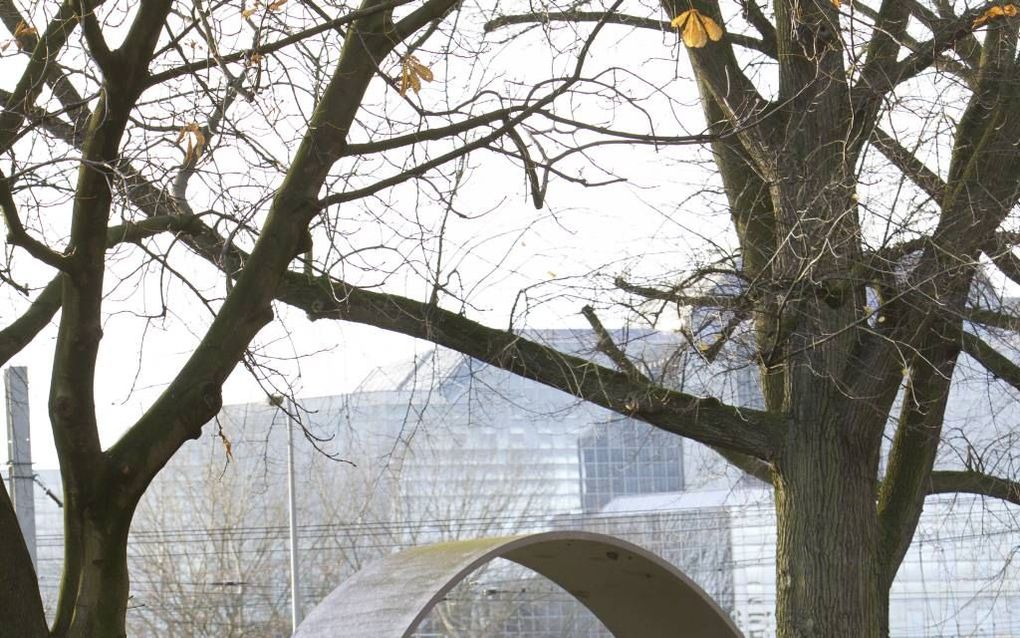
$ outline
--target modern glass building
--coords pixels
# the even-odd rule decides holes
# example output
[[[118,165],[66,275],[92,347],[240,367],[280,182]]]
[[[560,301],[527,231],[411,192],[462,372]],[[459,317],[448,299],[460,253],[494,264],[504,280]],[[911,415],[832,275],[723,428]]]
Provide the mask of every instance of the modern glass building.
[[[653,550],[682,568],[728,611],[748,637],[774,636],[775,523],[771,494],[705,448],[523,379],[442,350],[430,350],[405,365],[377,370],[356,393],[283,403],[226,406],[198,441],[190,442],[159,477],[139,511],[132,536],[132,601],[129,615],[133,636],[283,636],[289,633],[289,560],[286,493],[288,429],[294,433],[302,604],[308,608],[364,563],[401,547],[441,540],[569,528],[614,534]],[[1016,508],[974,497],[932,499],[893,590],[891,626],[893,636],[1020,636],[1020,584],[1015,566],[1020,544]],[[420,636],[588,637],[606,635],[591,616],[562,590],[511,565],[497,565],[456,588],[421,628]],[[710,394],[746,407],[760,406],[753,369],[730,360],[708,362],[695,354],[676,355],[683,336],[635,331],[613,335],[648,372],[690,392]],[[987,446],[1013,434],[1019,413],[1007,391],[966,366],[954,388],[947,425],[949,463],[965,463],[967,446]],[[561,350],[602,361],[589,331],[554,330],[528,334]],[[58,565],[59,531],[40,527],[40,573]],[[221,436],[230,441],[233,458],[228,460]],[[55,583],[55,570],[44,575],[44,583]]]

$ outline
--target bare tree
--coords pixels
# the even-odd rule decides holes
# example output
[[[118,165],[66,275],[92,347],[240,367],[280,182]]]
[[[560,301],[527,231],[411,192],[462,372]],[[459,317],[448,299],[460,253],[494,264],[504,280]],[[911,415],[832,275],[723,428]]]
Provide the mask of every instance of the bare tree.
[[[0,200],[10,239],[4,283],[36,297],[2,332],[3,361],[24,346],[60,311],[50,394],[50,416],[64,479],[67,548],[64,578],[52,636],[123,635],[128,586],[125,544],[134,507],[159,469],[219,410],[221,385],[238,363],[259,364],[247,348],[273,317],[274,299],[319,318],[358,322],[429,340],[708,445],[775,488],[778,516],[777,616],[780,636],[878,636],[887,633],[888,593],[929,493],[968,492],[1020,503],[1016,478],[973,460],[959,469],[936,468],[944,413],[961,352],[1016,387],[1020,371],[991,329],[1014,332],[1020,322],[1011,306],[976,295],[983,270],[1019,281],[1011,223],[1018,196],[1017,8],[1012,4],[897,1],[776,0],[768,10],[752,0],[671,2],[621,13],[622,1],[585,11],[573,3],[494,14],[447,0],[365,2],[359,8],[303,3],[177,5],[157,0],[130,11],[96,2],[70,2],[33,11],[7,0],[0,8],[21,73],[0,114],[0,149],[12,167],[0,177]],[[522,165],[533,202],[542,206],[550,183],[592,186],[618,180],[624,169],[598,171],[598,152],[623,145],[708,145],[716,192],[701,193],[728,214],[737,254],[669,281],[618,279],[617,290],[586,300],[604,308],[624,293],[669,306],[698,306],[726,315],[719,348],[746,323],[765,406],[758,411],[679,391],[643,372],[611,338],[601,344],[616,370],[523,338],[512,330],[489,328],[470,317],[473,288],[452,256],[472,247],[446,245],[448,220],[471,215],[454,196],[472,171],[464,158],[483,149]],[[101,328],[119,300],[110,271],[135,286],[147,272],[174,282],[126,307],[148,323],[176,313],[203,318],[184,322],[201,336],[187,360],[141,418],[107,450],[100,446],[94,396]],[[691,78],[675,84],[618,66],[589,63],[608,32],[662,43],[673,21],[684,47],[667,35],[670,55],[685,49]],[[536,25],[549,44],[549,65],[529,65],[530,76],[499,83],[487,74],[491,51],[513,50]],[[24,637],[43,634],[40,606],[4,600],[5,624]],[[668,95],[679,84],[702,110],[699,125],[675,121],[684,136],[658,132],[680,101]],[[741,281],[740,289],[707,295],[695,284],[722,269]],[[59,273],[51,282],[22,283],[22,252]],[[434,58],[448,66],[436,107],[425,106],[415,93],[438,74]],[[32,580],[26,557],[16,541],[5,548],[16,584]],[[399,276],[413,279],[413,292],[375,290]],[[884,433],[889,419],[896,423],[887,462],[879,472]],[[199,303],[195,313],[179,300],[186,293]],[[3,538],[18,535],[3,515]],[[51,213],[62,206],[72,211],[67,221]],[[709,359],[717,348],[692,344]],[[181,243],[202,261],[177,254]]]
[[[263,475],[244,463],[245,471],[230,467],[225,470],[219,459],[210,459],[208,465],[171,470],[165,480],[156,480],[139,506],[129,543],[132,595],[128,613],[128,628],[132,635],[203,636],[287,635],[290,627],[288,577],[286,500],[262,481]]]
[[[359,8],[309,6],[300,8],[291,24],[278,17],[284,2],[239,9],[222,4],[177,7],[168,0],[130,12],[96,3],[66,3],[40,27],[14,3],[4,3],[2,15],[25,62],[20,80],[4,97],[0,146],[15,162],[13,174],[1,176],[0,197],[10,243],[60,273],[37,300],[3,335],[8,356],[29,341],[61,307],[50,394],[50,416],[63,476],[66,514],[64,579],[51,634],[64,636],[123,635],[128,589],[126,543],[131,516],[148,483],[186,440],[193,438],[220,407],[221,385],[246,352],[255,334],[274,318],[271,304],[291,261],[312,251],[309,224],[317,217],[329,236],[335,232],[319,191],[351,185],[352,173],[330,170],[343,157],[357,157],[348,138],[373,79],[381,78],[379,90],[391,85],[387,58],[400,46],[401,100],[431,74],[412,54],[435,32],[456,2],[366,2]],[[180,238],[236,279],[223,299],[209,299],[209,290],[180,279],[214,315],[202,338],[166,390],[112,447],[102,449],[93,396],[103,319],[108,247],[170,231],[176,237],[141,248],[140,271],[155,266],[171,278],[181,273],[166,257]],[[479,139],[359,190],[359,198],[454,159],[497,138],[526,116],[524,105],[457,125],[436,137],[497,123]],[[277,184],[224,216],[188,198],[188,186],[199,173],[212,175],[209,205],[224,203],[218,196],[259,182],[261,166]],[[256,104],[250,111],[264,129],[253,134],[229,126],[234,103],[270,86],[294,100],[296,122],[273,111],[273,102]],[[235,152],[255,159],[255,166],[242,172],[206,173],[198,162],[209,157],[224,132],[241,143]],[[22,636],[39,634],[37,605],[3,605],[13,616],[6,625]],[[21,146],[45,130],[52,158],[19,160]],[[49,237],[46,210],[66,201],[72,220]],[[143,216],[124,211],[125,224],[109,227],[116,191]],[[262,59],[287,49],[298,53],[276,69]],[[266,130],[280,132],[276,149],[262,143]],[[273,156],[292,141],[298,146],[285,161]],[[53,109],[35,105],[45,88]],[[358,129],[385,128],[391,117]],[[239,249],[261,227],[249,251]],[[166,311],[166,297],[158,300],[157,317]],[[322,259],[336,261],[338,249],[331,249]],[[232,35],[237,51],[223,51]],[[62,160],[61,146],[77,156]],[[13,560],[22,576],[27,563]],[[80,24],[82,41],[70,37]],[[184,146],[183,165],[175,149]],[[16,281],[8,268],[4,281]]]
[[[177,456],[153,483],[139,506],[128,547],[133,586],[127,626],[136,635],[183,636],[286,635],[290,629],[289,557],[283,429],[289,425],[281,417],[266,432],[265,413],[235,411],[222,414],[223,429],[231,434],[231,459],[225,457],[220,440],[211,432]],[[339,463],[312,449],[298,450],[295,469],[301,485],[298,496],[301,598],[305,611],[365,564],[399,548],[435,542],[519,532],[542,521],[526,515],[543,495],[541,488],[524,494],[519,485],[524,477],[507,472],[492,478],[482,466],[471,472],[409,472],[405,457],[432,455],[429,437],[392,438],[398,424],[378,420],[354,430],[331,412],[324,427],[309,426],[315,434],[326,435],[327,427],[351,463]],[[449,635],[495,635],[524,602],[522,596],[494,599],[466,586],[438,608],[430,621]],[[437,414],[427,419],[437,424]]]

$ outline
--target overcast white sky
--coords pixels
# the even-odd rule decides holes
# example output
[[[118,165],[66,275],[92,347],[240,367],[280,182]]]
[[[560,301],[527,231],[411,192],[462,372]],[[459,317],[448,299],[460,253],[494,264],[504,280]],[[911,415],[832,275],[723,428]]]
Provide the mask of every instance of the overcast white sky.
[[[526,318],[527,327],[586,327],[579,311],[586,298],[584,275],[597,270],[605,277],[625,273],[636,276],[676,272],[703,255],[706,244],[731,242],[726,220],[705,203],[719,194],[692,197],[702,187],[715,188],[707,172],[681,160],[707,156],[693,147],[624,149],[622,145],[600,155],[599,163],[612,166],[631,183],[590,190],[552,180],[545,210],[536,212],[529,204],[523,171],[502,158],[481,152],[471,155],[471,178],[459,195],[458,207],[467,212],[499,208],[479,222],[450,218],[450,245],[464,257],[457,273],[472,289],[469,315],[493,327],[505,327],[519,292],[527,286],[533,304]],[[207,316],[197,304],[175,304],[165,330],[149,327],[128,313],[113,314],[106,319],[95,391],[103,441],[108,445],[145,410],[190,354]],[[408,338],[362,326],[325,321],[310,323],[299,314],[280,308],[281,319],[259,335],[260,349],[294,386],[297,396],[317,396],[351,391],[373,367],[411,358],[432,346]],[[610,26],[604,32],[588,68],[610,65],[633,70],[649,81],[635,84],[635,95],[669,96],[668,121],[648,122],[640,113],[622,114],[618,127],[652,125],[659,134],[680,135],[700,132],[703,122],[685,56],[672,35]],[[34,456],[38,468],[55,467],[56,459],[48,426],[46,400],[55,330],[52,326],[9,363],[29,367]],[[528,42],[517,42],[502,50],[497,61],[507,67],[501,72],[487,61],[480,71],[499,77],[518,72],[545,77],[552,73],[540,31]],[[437,82],[422,90],[421,100],[439,99],[453,78],[479,73],[479,66],[461,74],[454,58],[448,64],[423,52],[420,56],[437,73]],[[224,403],[263,401],[266,394],[240,365],[224,387]],[[25,305],[9,288],[0,293],[0,324],[6,325]],[[0,56],[0,85],[9,90],[20,74],[21,57]],[[385,290],[424,299],[422,283],[408,274],[406,284],[394,276],[387,281]],[[16,255],[19,268],[34,268],[29,278],[40,284],[52,276],[23,254]],[[152,290],[117,289],[110,299],[152,294]],[[620,324],[622,315],[603,310],[606,324]],[[447,299],[444,308],[459,310],[458,302]],[[113,263],[108,281],[115,281],[118,263]],[[501,262],[497,274],[488,274],[495,262]],[[4,444],[0,460],[7,460]]]
[[[625,208],[627,215],[607,215],[582,207],[562,215],[560,224],[544,224],[541,233],[525,237],[524,246],[516,251],[514,270],[518,273],[484,289],[476,298],[481,309],[470,314],[494,327],[506,327],[509,308],[525,280],[531,283],[549,280],[549,290],[557,290],[557,280],[586,272],[605,263],[635,255],[650,246],[648,226],[662,223],[660,214],[642,208],[641,202],[616,188],[603,192],[599,203],[612,209]],[[428,343],[361,325],[325,320],[310,323],[301,313],[279,305],[279,321],[265,329],[258,340],[266,352],[280,358],[272,364],[288,373],[298,396],[319,396],[352,391],[373,367],[410,359],[432,347]],[[97,373],[96,399],[104,445],[108,445],[144,411],[190,354],[195,338],[177,323],[166,332],[150,328],[143,338],[140,321],[113,317],[106,322]],[[56,467],[56,456],[48,426],[47,401],[52,352],[56,333],[55,322],[9,363],[29,368],[33,455],[38,468]],[[528,327],[587,327],[580,313],[581,299],[569,298],[539,306],[529,314]],[[244,368],[239,365],[224,387],[225,404],[265,400],[265,393]],[[140,363],[136,345],[144,339],[145,353]],[[607,324],[620,324],[608,311],[603,315]],[[683,251],[670,250],[668,245],[662,248],[675,258]],[[557,204],[556,188],[550,192],[553,207]],[[0,456],[6,461],[6,444]]]
[[[633,183],[592,190],[553,182],[548,193],[546,210],[537,213],[530,205],[521,168],[480,152],[471,157],[474,175],[460,195],[461,210],[488,209],[499,203],[498,213],[481,222],[453,220],[449,231],[453,246],[468,246],[485,237],[501,237],[485,244],[462,263],[465,274],[484,283],[470,296],[476,305],[468,314],[492,326],[505,327],[514,301],[522,287],[545,283],[530,293],[532,300],[554,295],[563,280],[599,269],[611,276],[625,271],[648,273],[681,268],[692,248],[702,243],[701,233],[716,240],[727,233],[721,220],[701,211],[701,205],[687,200],[706,174],[675,161],[696,154],[693,147],[627,150],[618,146],[601,161],[615,164]],[[95,396],[104,444],[108,445],[144,411],[186,359],[201,332],[190,327],[202,325],[187,313],[203,313],[194,304],[181,310],[165,331],[149,327],[128,314],[113,314],[105,321]],[[363,326],[324,321],[312,323],[283,307],[282,319],[259,335],[263,352],[279,358],[271,362],[293,382],[297,396],[318,396],[351,391],[373,367],[411,358],[432,346]],[[702,121],[687,74],[685,55],[677,64],[674,36],[651,33],[618,46],[630,30],[611,26],[603,35],[594,64],[606,61],[627,68],[655,69],[664,76],[660,83],[692,105],[686,130],[677,130],[676,119],[657,130],[664,134],[697,133]],[[37,468],[56,467],[56,457],[48,427],[47,398],[55,326],[51,326],[9,364],[29,367],[33,454]],[[529,327],[587,326],[578,312],[585,301],[575,296],[535,306],[526,319]],[[266,394],[240,365],[224,387],[224,403],[263,401]],[[509,59],[513,67],[550,73],[546,51],[537,39],[530,47],[516,47]],[[21,61],[17,56],[0,57],[0,85],[9,90],[20,73]],[[492,261],[512,247],[497,276],[483,276]],[[422,298],[419,282],[404,291],[392,278],[386,289]],[[7,290],[0,304],[11,303],[20,312],[24,303]],[[42,267],[33,266],[32,279],[41,283],[51,275]],[[454,74],[457,70],[427,59],[438,73]],[[7,323],[18,313],[0,310],[0,322]],[[18,254],[16,263],[26,268],[30,258]],[[124,297],[141,291],[119,290],[112,297]],[[619,323],[619,318],[606,311],[606,323]],[[438,87],[426,85],[422,100]],[[677,209],[685,212],[683,224],[677,223]],[[458,311],[456,301],[445,306]],[[0,455],[6,461],[6,444]]]

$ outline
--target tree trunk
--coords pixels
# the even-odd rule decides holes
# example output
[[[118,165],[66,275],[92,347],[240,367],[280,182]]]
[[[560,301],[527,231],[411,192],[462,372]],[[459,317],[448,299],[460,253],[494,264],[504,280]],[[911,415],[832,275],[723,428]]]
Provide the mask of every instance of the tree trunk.
[[[787,439],[789,446],[776,466],[777,550],[777,638],[877,638],[885,634],[888,593],[882,586],[879,556],[879,535],[875,497],[876,482],[872,448],[848,440],[847,430],[830,423],[813,423]]]
[[[79,567],[77,578],[66,572],[53,636],[62,638],[120,638],[126,636],[125,624],[129,585],[127,558],[127,541],[132,511],[117,511],[111,508],[112,513],[95,516],[81,515],[78,537],[65,539],[65,550],[69,556],[77,556]],[[70,618],[66,628],[59,627],[61,617]]]
[[[0,638],[41,638],[47,636],[47,627],[36,576],[17,518],[5,486],[0,481],[0,567],[0,609],[4,610],[3,622],[0,626]]]

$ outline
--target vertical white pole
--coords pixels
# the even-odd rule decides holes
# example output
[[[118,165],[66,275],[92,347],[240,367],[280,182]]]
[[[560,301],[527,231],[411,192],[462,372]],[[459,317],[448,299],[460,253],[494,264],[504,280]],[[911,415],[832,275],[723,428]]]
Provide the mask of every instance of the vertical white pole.
[[[30,431],[27,378],[27,367],[7,367],[4,373],[4,378],[6,393],[6,407],[10,495],[33,565],[37,572],[35,511],[34,504],[34,477],[31,458]]]
[[[297,514],[296,507],[293,432],[294,422],[288,418],[287,422],[288,444],[288,477],[290,541],[290,554],[292,625],[292,632],[296,630],[302,619],[301,612],[299,578],[299,552],[297,532]]]

